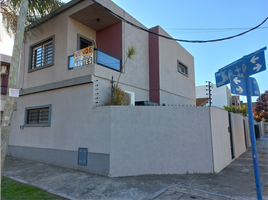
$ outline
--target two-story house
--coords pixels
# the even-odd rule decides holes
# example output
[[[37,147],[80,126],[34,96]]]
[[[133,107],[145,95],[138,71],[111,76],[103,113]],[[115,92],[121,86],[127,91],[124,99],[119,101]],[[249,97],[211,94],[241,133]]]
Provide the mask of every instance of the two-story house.
[[[150,101],[160,105],[169,104],[195,105],[196,98],[195,91],[194,57],[174,40],[169,40],[136,28],[125,22],[110,12],[110,10],[130,22],[147,30],[162,35],[169,36],[161,27],[157,26],[149,29],[110,0],[97,0],[102,6],[90,0],[73,0],[56,11],[53,17],[40,22],[39,29],[42,30],[23,43],[20,65],[18,83],[17,87],[20,91],[20,96],[17,100],[17,109],[13,114],[10,138],[9,137],[8,155],[24,158],[104,175],[108,174],[110,156],[108,137],[105,132],[102,116],[107,115],[95,107],[101,106],[109,98],[112,75],[115,81],[122,71],[119,85],[123,90],[135,93],[135,101]],[[86,64],[81,67],[74,68],[74,52],[89,46],[93,46],[93,57],[92,64]],[[78,147],[85,147],[90,158],[86,169],[77,164]],[[123,71],[122,67],[125,60],[125,53],[130,46],[134,46],[137,52],[131,61],[127,62]],[[29,26],[26,30],[35,27]]]

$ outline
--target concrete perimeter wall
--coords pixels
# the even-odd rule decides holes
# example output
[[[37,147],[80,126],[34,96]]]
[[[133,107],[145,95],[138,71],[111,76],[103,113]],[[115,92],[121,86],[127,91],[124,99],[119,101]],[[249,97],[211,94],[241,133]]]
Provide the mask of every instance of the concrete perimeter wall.
[[[229,149],[219,154],[220,149],[216,146],[212,148],[212,138],[210,124],[210,109],[199,107],[171,107],[111,107],[111,134],[110,167],[110,177],[149,174],[175,174],[196,173],[210,173],[214,172],[213,154],[212,150],[218,148],[216,156],[220,156],[216,163],[223,158],[226,154],[230,153],[230,143],[228,146],[228,136],[223,136],[226,141],[222,144],[222,148]],[[215,109],[211,111],[216,116],[219,112],[225,116],[226,123],[212,123],[220,128],[223,127],[228,131],[227,124],[228,120],[228,116],[227,112],[220,110],[215,113]],[[222,132],[213,131],[215,137],[221,136]],[[225,158],[224,167],[230,163],[230,159]],[[218,171],[222,167],[216,167]]]
[[[243,116],[234,113],[230,113],[231,120],[232,138],[233,143],[234,153],[235,158],[237,158],[243,153],[246,151],[245,140],[244,128],[243,123]]]
[[[231,162],[230,135],[228,131],[228,113],[222,109],[205,107],[156,106],[111,106],[91,108],[84,103],[90,99],[87,93],[74,104],[73,98],[63,98],[72,89],[74,96],[79,96],[82,90],[77,87],[70,88],[62,89],[60,93],[56,90],[58,96],[46,92],[33,95],[30,102],[26,95],[22,97],[17,110],[13,115],[11,133],[9,141],[8,155],[88,172],[112,177],[151,174],[175,174],[198,173],[208,173],[219,172]],[[19,125],[23,124],[25,107],[36,106],[33,102],[37,102],[42,105],[52,103],[52,121],[50,127],[24,127],[24,131],[19,129]],[[238,127],[234,127],[234,139],[236,158],[245,150],[245,145],[242,116],[236,115],[231,118]],[[78,147],[88,148],[88,166],[77,165]],[[81,86],[92,90],[92,83]],[[71,106],[76,105],[74,109],[64,109],[73,107]],[[66,103],[70,106],[65,107]]]
[[[219,172],[231,163],[232,159],[231,158],[231,151],[230,134],[228,130],[229,122],[228,116],[228,112],[222,109],[216,108],[217,107],[212,107],[210,108],[211,118],[211,132],[212,134],[213,152],[214,172],[218,173]]]
[[[244,117],[245,127],[245,136],[246,144],[246,148],[251,147],[250,131],[249,126],[249,121],[248,117]]]

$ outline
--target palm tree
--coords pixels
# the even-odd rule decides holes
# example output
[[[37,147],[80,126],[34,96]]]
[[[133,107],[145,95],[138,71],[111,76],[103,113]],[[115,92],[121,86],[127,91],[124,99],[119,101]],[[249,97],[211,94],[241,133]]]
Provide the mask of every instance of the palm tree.
[[[6,0],[0,0],[1,8],[0,12],[3,16],[3,21],[7,32],[15,34],[15,37],[10,69],[9,76],[7,93],[5,106],[3,116],[1,128],[1,179],[7,149],[7,145],[10,132],[11,119],[13,113],[14,97],[9,97],[9,88],[16,88],[17,82],[18,70],[21,51],[24,37],[26,39],[24,32],[26,26],[31,24],[35,25],[42,20],[44,16],[52,12],[63,4],[59,1],[55,0]],[[33,28],[26,32],[34,33]]]
[[[36,34],[36,31],[39,30],[38,22],[43,19],[43,18],[49,14],[53,15],[54,11],[63,5],[65,4],[60,1],[61,0],[28,0],[28,5],[26,18],[25,22],[25,26],[32,25],[32,27],[29,31],[25,31],[24,39],[26,39],[26,36],[30,37],[31,34]],[[3,24],[8,34],[12,34],[15,35],[17,27],[18,17],[19,12],[20,8],[20,0],[0,0],[1,8],[0,13],[2,14],[3,18]]]

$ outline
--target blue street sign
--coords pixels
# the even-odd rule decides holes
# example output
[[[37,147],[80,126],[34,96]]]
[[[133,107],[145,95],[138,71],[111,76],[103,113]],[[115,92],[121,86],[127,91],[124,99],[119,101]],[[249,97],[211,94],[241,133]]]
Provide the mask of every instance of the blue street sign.
[[[219,87],[226,84],[231,83],[231,92],[234,94],[243,95],[247,95],[248,115],[249,123],[252,154],[254,170],[257,198],[258,200],[262,200],[262,194],[260,176],[259,171],[257,151],[255,137],[254,124],[253,120],[252,103],[251,96],[259,96],[259,90],[257,82],[255,78],[248,77],[251,75],[266,70],[264,54],[266,47],[259,50],[242,58],[220,69],[215,73],[216,83],[217,87]]]
[[[245,96],[247,95],[246,84],[246,80],[245,78],[231,75],[230,77],[231,83],[230,81],[231,88],[231,92],[232,94],[245,95]]]
[[[242,95],[247,96],[248,93],[251,96],[259,96],[259,90],[257,82],[255,78],[248,77],[251,83],[250,86],[252,87],[248,88],[247,89],[246,82],[246,78],[242,77],[235,76],[231,75],[230,77],[231,83],[230,81],[231,89],[231,93],[234,94]]]
[[[260,96],[258,84],[255,78],[249,78],[251,79],[252,91],[251,92],[252,96]]]
[[[233,75],[241,77],[250,76],[250,75],[258,73],[265,70],[266,69],[264,53],[264,50],[266,50],[266,47],[263,48],[257,51],[246,56],[247,58],[246,60],[245,57],[244,57],[218,70],[219,71],[215,73],[216,82],[216,86],[219,87],[227,84],[230,83],[230,76]]]
[[[230,76],[233,75],[241,77],[244,77],[246,73],[246,68],[245,64],[244,64],[242,59],[240,59],[228,65],[223,68],[222,68],[217,72],[215,74],[216,82],[216,86],[219,87],[227,84],[230,83]]]
[[[264,50],[266,50],[266,46],[265,48],[259,50],[249,55],[248,56],[248,60],[246,64],[247,66],[247,72],[249,76],[253,74],[255,74],[260,72],[266,70],[265,58],[264,54]]]

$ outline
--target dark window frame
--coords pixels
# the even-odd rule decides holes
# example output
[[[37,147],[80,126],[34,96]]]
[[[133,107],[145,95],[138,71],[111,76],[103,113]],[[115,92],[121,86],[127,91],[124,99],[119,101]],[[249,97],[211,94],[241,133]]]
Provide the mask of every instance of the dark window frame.
[[[29,60],[28,69],[28,73],[43,69],[54,65],[55,49],[55,35],[53,35],[40,41],[36,43],[31,45],[29,49]],[[43,64],[43,65],[39,67],[33,68],[33,53],[34,49],[49,42],[50,41],[52,41],[52,59],[51,63],[47,64]]]
[[[95,41],[84,36],[80,34],[77,34],[77,50],[80,50],[81,48],[81,39],[89,42],[93,44],[90,45],[93,46],[94,49],[95,45]]]
[[[51,125],[51,116],[52,108],[52,104],[47,105],[38,106],[30,107],[25,107],[25,114],[24,123],[24,127],[50,127]],[[48,122],[44,123],[28,123],[28,118],[29,120],[28,114],[30,110],[40,110],[45,108],[48,108],[49,110],[48,118]]]
[[[189,76],[188,67],[187,65],[186,65],[182,62],[178,60],[177,61],[177,71],[182,74],[188,77]],[[181,70],[178,69],[181,68],[185,68],[185,71],[187,72],[184,72]],[[180,65],[181,63],[181,67]]]

